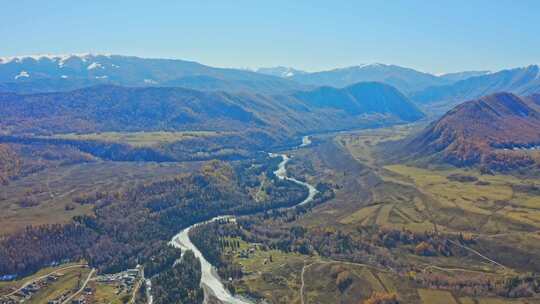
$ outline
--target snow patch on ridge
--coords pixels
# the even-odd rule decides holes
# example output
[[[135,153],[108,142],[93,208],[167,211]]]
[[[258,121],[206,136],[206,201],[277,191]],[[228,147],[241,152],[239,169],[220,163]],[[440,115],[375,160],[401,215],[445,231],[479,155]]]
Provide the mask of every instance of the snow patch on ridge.
[[[30,76],[28,72],[23,70],[24,71],[22,71],[17,75],[13,78],[16,80],[20,78],[29,78]]]
[[[99,56],[111,57],[111,54],[103,54],[81,53],[77,54],[76,52],[72,54],[62,54],[58,55],[52,54],[25,55],[19,56],[12,56],[0,57],[0,64],[6,64],[14,62],[18,63],[28,59],[36,61],[47,59],[48,60],[54,61],[58,63],[61,68],[67,60],[71,58],[78,58],[82,61],[85,62],[92,58]]]
[[[101,69],[105,68],[99,63],[95,62],[91,63],[87,68],[87,70],[91,70],[100,68]]]
[[[356,67],[362,69],[360,68],[377,67],[384,67],[388,66],[386,64],[378,63],[369,63],[367,64],[361,64],[356,66]]]
[[[149,84],[157,84],[158,82],[152,79],[144,79],[144,83]]]

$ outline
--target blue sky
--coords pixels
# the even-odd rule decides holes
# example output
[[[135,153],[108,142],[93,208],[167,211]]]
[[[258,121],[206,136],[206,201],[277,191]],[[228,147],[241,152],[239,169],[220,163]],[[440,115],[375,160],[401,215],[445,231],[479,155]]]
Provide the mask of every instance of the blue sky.
[[[320,1],[314,0],[232,1],[124,1],[120,0],[106,1],[46,1],[4,0],[0,7],[0,56],[52,53],[107,53],[188,59],[215,66],[236,67],[251,67],[285,65],[313,71],[374,62],[402,65],[429,72],[437,73],[476,69],[494,70],[540,63],[540,1],[529,0],[515,1],[504,0],[436,1]]]

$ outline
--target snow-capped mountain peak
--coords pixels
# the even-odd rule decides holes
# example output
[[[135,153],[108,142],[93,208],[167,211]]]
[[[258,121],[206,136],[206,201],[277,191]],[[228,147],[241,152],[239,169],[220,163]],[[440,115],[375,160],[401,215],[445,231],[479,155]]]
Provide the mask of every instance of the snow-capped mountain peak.
[[[104,68],[103,67],[100,63],[96,62],[92,62],[89,66],[88,64],[87,70],[100,69]]]
[[[175,86],[205,90],[222,90],[271,92],[282,91],[299,88],[298,84],[275,77],[271,82],[269,76],[235,69],[213,68],[196,62],[177,59],[155,58],[143,58],[134,56],[95,54],[70,54],[68,55],[44,55],[5,57],[0,58],[0,91],[21,92],[25,93],[34,92],[46,92],[70,90],[100,84],[110,84],[124,86]],[[285,75],[291,76],[297,72],[289,69]]]
[[[255,72],[285,78],[289,78],[297,75],[306,74],[307,72],[289,67],[279,66],[276,67],[262,68],[260,68],[256,69]]]
[[[79,59],[84,62],[85,62],[94,58],[103,56],[106,57],[110,57],[110,54],[101,54],[83,53],[77,54],[44,54],[32,55],[12,56],[0,57],[0,64],[18,63],[26,61],[32,61],[39,62],[37,61],[47,60],[55,62],[61,66],[69,59]]]
[[[22,71],[13,78],[16,80],[20,78],[29,78],[30,76],[28,72],[23,70],[24,71]]]

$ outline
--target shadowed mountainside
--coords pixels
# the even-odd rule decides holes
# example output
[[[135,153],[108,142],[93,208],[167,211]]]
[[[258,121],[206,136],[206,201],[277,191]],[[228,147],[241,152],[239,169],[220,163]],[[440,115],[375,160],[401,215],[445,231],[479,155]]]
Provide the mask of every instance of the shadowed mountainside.
[[[167,131],[190,130],[237,131],[258,129],[285,136],[293,134],[344,128],[359,127],[370,121],[365,116],[377,115],[376,123],[412,121],[422,118],[423,114],[404,96],[391,86],[375,83],[364,83],[342,89],[324,88],[287,95],[235,94],[222,92],[204,92],[180,88],[131,88],[112,86],[99,86],[67,92],[20,95],[10,93],[0,94],[0,115],[7,118],[0,122],[4,134],[26,134],[81,133],[113,131]]]
[[[328,108],[341,109],[345,110],[348,114],[355,115],[366,113],[378,113],[394,115],[405,121],[414,121],[422,118],[423,115],[405,96],[392,86],[381,83],[373,82],[362,82],[340,89],[329,87],[322,87],[306,92],[299,92],[293,95],[300,100],[308,101],[311,106],[321,108]]]

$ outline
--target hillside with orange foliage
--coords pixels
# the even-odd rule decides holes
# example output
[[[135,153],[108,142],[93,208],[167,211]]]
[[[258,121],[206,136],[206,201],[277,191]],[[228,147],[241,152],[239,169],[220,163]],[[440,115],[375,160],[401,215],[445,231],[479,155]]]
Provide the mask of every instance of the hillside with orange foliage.
[[[537,164],[540,142],[540,95],[535,95],[528,97],[519,97],[510,93],[498,93],[464,103],[447,112],[444,116],[407,142],[407,151],[416,157],[426,157],[459,166],[481,165],[491,169],[501,170],[512,169]]]
[[[370,298],[364,301],[363,304],[399,304],[399,302],[395,293],[376,292],[372,294]]]

